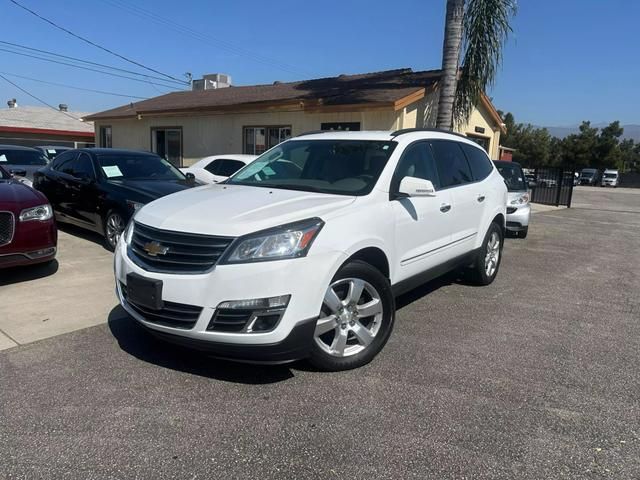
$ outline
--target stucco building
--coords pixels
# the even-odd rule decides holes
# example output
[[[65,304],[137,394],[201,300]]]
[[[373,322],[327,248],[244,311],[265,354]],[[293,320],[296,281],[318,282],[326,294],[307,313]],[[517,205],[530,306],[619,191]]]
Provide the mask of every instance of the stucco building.
[[[97,146],[152,150],[179,166],[187,166],[207,155],[230,153],[258,154],[288,138],[308,131],[337,129],[348,130],[393,130],[416,127],[431,127],[435,125],[440,70],[413,72],[410,68],[387,71],[283,83],[249,86],[232,86],[227,75],[209,75],[193,82],[193,90],[171,93],[87,116],[85,120],[94,121]],[[500,135],[504,128],[502,120],[488,98],[484,95],[465,125],[458,125],[456,130],[474,139],[486,149],[492,159],[498,159]]]
[[[94,146],[94,127],[92,122],[86,122],[79,120],[89,113],[69,111],[66,105],[61,104],[58,111],[47,107],[21,106],[14,98],[7,102],[8,108],[0,108],[0,144],[31,146],[53,145],[75,147]]]

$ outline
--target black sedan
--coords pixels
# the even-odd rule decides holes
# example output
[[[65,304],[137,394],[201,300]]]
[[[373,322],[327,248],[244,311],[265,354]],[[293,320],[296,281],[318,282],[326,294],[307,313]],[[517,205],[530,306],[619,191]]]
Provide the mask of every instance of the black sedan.
[[[60,154],[48,165],[34,174],[34,187],[46,195],[54,210],[56,219],[60,222],[73,224],[102,234],[105,238],[106,246],[113,250],[121,233],[134,212],[143,205],[163,196],[195,186],[193,175],[186,176],[167,161],[152,153],[106,148],[89,148],[66,151]]]

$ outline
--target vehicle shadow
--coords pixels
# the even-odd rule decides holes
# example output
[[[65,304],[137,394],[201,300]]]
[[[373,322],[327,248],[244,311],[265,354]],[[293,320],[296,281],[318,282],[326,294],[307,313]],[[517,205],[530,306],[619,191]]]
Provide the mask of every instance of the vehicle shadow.
[[[396,306],[397,310],[402,309],[443,287],[454,284],[462,285],[472,287],[476,287],[478,286],[469,280],[467,273],[464,269],[458,269],[450,272],[423,284],[401,295],[396,298]]]
[[[228,382],[257,385],[281,382],[294,377],[293,372],[285,365],[260,365],[231,362],[217,359],[203,353],[171,344],[156,338],[131,318],[119,304],[110,313],[108,317],[108,325],[122,350],[143,361],[166,368],[195,375]]]
[[[92,242],[100,246],[105,250],[109,251],[105,244],[103,236],[95,232],[78,227],[74,225],[63,223],[58,222],[57,225],[58,230],[70,235]]]
[[[57,260],[53,260],[53,261],[41,264],[8,268],[2,271],[2,275],[0,277],[0,286],[4,286],[29,281],[35,280],[53,275],[57,272],[59,265]]]

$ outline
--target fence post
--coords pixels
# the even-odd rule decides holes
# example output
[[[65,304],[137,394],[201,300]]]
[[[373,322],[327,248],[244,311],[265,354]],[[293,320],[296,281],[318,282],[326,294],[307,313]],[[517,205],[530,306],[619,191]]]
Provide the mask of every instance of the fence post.
[[[557,181],[556,191],[555,206],[559,207],[562,188],[564,172],[564,169],[558,167],[557,172],[557,176],[558,174]]]

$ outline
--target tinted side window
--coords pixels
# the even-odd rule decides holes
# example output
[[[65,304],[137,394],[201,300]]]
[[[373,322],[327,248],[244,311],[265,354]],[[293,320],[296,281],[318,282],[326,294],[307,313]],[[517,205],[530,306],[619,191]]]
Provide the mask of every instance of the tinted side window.
[[[469,163],[474,180],[477,181],[485,179],[492,171],[492,165],[487,155],[480,149],[467,144],[460,144],[465,153]]]
[[[76,156],[78,152],[66,152],[57,156],[52,163],[51,168],[54,170],[62,172],[64,168],[69,166],[69,164]]]
[[[465,156],[458,142],[443,140],[432,140],[431,143],[442,188],[465,184],[473,181],[470,168]]]
[[[428,143],[426,142],[418,142],[407,147],[400,160],[393,178],[391,188],[391,192],[397,192],[402,178],[409,176],[429,180],[433,183],[434,187],[439,188],[440,184],[434,158]]]
[[[222,164],[219,170],[219,175],[228,177],[232,175],[237,171],[244,166],[244,163],[238,160],[226,159],[227,160],[222,160]]]
[[[219,173],[222,163],[223,160],[219,159],[217,159],[210,162],[207,166],[203,167],[209,172],[214,175],[220,175],[220,173]]]
[[[91,158],[86,153],[82,153],[71,165],[72,171],[72,175],[77,178],[86,178],[90,179],[95,178],[95,174]]]

